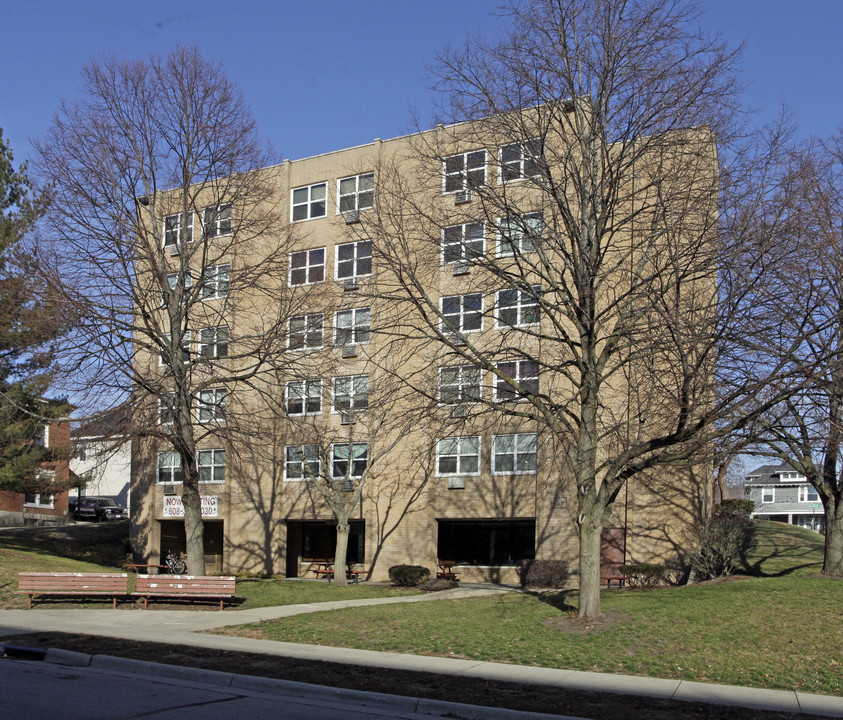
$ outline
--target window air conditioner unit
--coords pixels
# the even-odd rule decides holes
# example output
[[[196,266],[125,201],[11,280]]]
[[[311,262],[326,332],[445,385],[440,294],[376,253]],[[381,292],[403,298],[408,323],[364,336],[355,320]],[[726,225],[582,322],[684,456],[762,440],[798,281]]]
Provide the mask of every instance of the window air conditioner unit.
[[[360,217],[359,210],[352,210],[344,213],[344,216],[346,224],[352,224],[360,222]]]
[[[465,478],[461,477],[452,477],[448,479],[448,489],[465,489]]]
[[[358,347],[355,345],[346,345],[342,347],[342,358],[353,358],[357,357],[358,353]]]
[[[169,255],[172,256],[177,256],[179,253],[179,248],[177,243],[170,245],[169,246]]]
[[[455,205],[465,204],[470,202],[472,198],[471,190],[467,189],[465,190],[461,190],[456,192],[454,196],[455,201]]]
[[[346,291],[353,291],[359,288],[358,278],[349,278],[344,280],[343,285],[343,289]]]
[[[354,424],[354,418],[352,413],[341,413],[341,425],[349,425]]]
[[[176,485],[169,484],[164,486],[164,494],[167,496],[173,496],[177,494],[176,489]]]
[[[451,342],[453,346],[463,346],[466,344],[464,339],[458,335],[455,334],[450,337]]]
[[[456,261],[453,266],[453,276],[459,276],[469,274],[470,270],[470,264],[465,261]]]
[[[463,405],[456,405],[451,408],[450,413],[451,417],[465,417],[467,414],[467,408]]]

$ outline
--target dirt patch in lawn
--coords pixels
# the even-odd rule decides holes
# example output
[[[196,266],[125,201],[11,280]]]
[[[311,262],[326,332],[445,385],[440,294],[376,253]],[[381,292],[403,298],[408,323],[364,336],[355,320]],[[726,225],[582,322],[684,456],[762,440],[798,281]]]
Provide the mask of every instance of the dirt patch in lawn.
[[[401,671],[242,652],[234,652],[199,647],[148,643],[121,639],[61,633],[31,633],[4,638],[8,642],[29,647],[60,648],[90,654],[110,655],[167,664],[200,668],[367,691],[433,699],[450,698],[463,703],[500,708],[576,716],[598,720],[765,720],[804,720],[812,716],[795,713],[783,713],[626,695],[582,691],[419,672]]]

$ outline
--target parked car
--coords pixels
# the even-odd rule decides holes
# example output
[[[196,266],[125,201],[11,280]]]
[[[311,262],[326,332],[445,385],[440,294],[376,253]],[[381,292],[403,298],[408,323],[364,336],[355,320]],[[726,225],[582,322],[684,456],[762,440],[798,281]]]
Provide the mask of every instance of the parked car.
[[[118,504],[112,498],[84,497],[79,500],[73,513],[76,519],[81,519],[92,520],[97,522],[105,520],[120,519],[126,517],[126,511],[124,507]]]

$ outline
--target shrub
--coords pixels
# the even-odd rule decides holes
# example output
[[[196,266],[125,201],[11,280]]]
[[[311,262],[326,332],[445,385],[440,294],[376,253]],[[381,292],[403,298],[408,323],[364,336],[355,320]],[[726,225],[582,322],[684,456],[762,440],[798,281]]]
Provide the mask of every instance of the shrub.
[[[755,546],[756,528],[754,522],[749,516],[743,503],[750,501],[727,501],[715,508],[709,521],[698,529],[697,535],[698,551],[694,559],[694,566],[698,577],[702,580],[730,575],[739,564],[745,563],[747,555]]]
[[[397,565],[389,568],[388,573],[391,582],[396,585],[408,587],[413,587],[417,586],[430,577],[430,572],[428,568],[416,565]]]
[[[564,586],[568,580],[570,575],[567,561],[561,560],[533,560],[523,560],[517,570],[517,574],[522,587],[560,588]]]
[[[730,512],[749,518],[755,509],[755,504],[752,500],[744,499],[726,499],[721,502],[719,507]]]
[[[419,589],[425,592],[433,592],[451,589],[459,587],[459,581],[445,578],[430,578],[418,584],[418,589]]]
[[[637,563],[632,563],[619,566],[619,571],[626,579],[629,586],[635,588],[651,588],[656,586],[664,580],[668,570],[666,565],[659,564]]]

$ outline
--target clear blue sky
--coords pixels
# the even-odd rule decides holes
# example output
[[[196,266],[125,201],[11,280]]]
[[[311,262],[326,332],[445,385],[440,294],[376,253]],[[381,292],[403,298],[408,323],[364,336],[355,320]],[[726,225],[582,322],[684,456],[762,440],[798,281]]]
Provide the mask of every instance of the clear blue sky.
[[[30,152],[29,140],[44,131],[61,97],[73,98],[80,90],[79,71],[89,58],[110,52],[127,57],[167,52],[178,42],[197,45],[206,56],[222,61],[230,76],[241,85],[263,132],[284,157],[297,158],[402,134],[410,128],[410,109],[415,107],[423,121],[432,117],[431,94],[424,79],[425,67],[442,44],[459,41],[469,32],[501,28],[501,19],[491,16],[498,3],[494,0],[344,0],[294,1],[149,0],[139,3],[116,0],[0,0],[0,125],[20,161]],[[843,125],[843,96],[839,79],[843,65],[843,0],[700,0],[706,29],[723,32],[731,42],[747,41],[742,77],[750,85],[747,102],[773,112],[783,100],[795,111],[801,134],[827,136]]]

